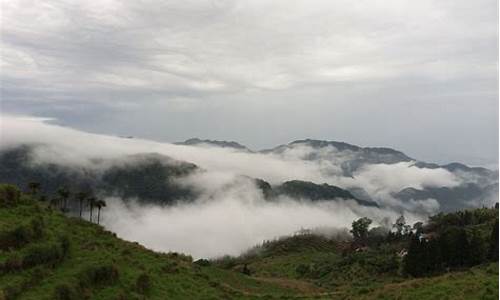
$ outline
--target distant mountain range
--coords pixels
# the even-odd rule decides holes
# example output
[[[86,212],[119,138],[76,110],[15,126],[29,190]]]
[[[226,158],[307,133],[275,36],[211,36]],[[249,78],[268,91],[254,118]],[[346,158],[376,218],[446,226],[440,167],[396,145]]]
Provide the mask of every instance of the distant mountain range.
[[[247,147],[233,141],[224,141],[212,140],[195,138],[191,138],[183,142],[180,142],[174,143],[179,145],[200,146],[204,146],[202,145],[209,146],[227,148],[232,148],[237,150],[241,150],[249,152],[254,152]]]
[[[257,151],[258,153],[282,156],[297,149],[306,148],[301,159],[309,161],[322,160],[337,163],[342,170],[344,176],[349,177],[355,176],[357,170],[364,166],[372,164],[393,164],[403,162],[414,162],[414,166],[419,168],[436,169],[441,168],[450,172],[462,181],[460,185],[451,188],[447,187],[426,187],[419,189],[409,187],[391,195],[404,202],[412,200],[418,201],[428,199],[436,199],[440,205],[441,211],[452,211],[466,207],[471,207],[473,202],[481,202],[485,199],[498,199],[498,170],[491,170],[480,167],[472,167],[456,162],[442,165],[420,161],[410,157],[398,150],[382,147],[361,147],[343,142],[308,139],[295,141],[269,149]],[[352,188],[348,190],[353,197],[359,200],[373,202],[367,192],[360,188]],[[215,141],[205,141],[203,143],[212,147],[238,145],[233,149],[249,149],[237,142]],[[195,142],[190,145],[197,145]]]
[[[115,195],[127,199],[136,199],[142,202],[168,205],[178,202],[194,201],[199,192],[195,189],[178,184],[177,179],[203,170],[194,164],[175,160],[167,156],[154,153],[141,153],[112,160],[95,159],[89,166],[76,168],[59,164],[35,162],[32,158],[34,150],[45,145],[24,145],[19,147],[6,149],[0,152],[0,182],[12,183],[22,187],[32,181],[40,182],[44,193],[52,196],[60,186],[67,186],[78,190],[93,189],[106,196]],[[458,163],[440,165],[417,161],[401,152],[390,148],[360,147],[342,142],[314,140],[309,139],[296,141],[270,149],[254,152],[241,144],[229,141],[203,140],[195,138],[177,144],[193,146],[229,148],[251,154],[256,153],[261,155],[284,156],[294,153],[300,159],[313,162],[320,160],[336,165],[342,170],[341,176],[350,177],[356,176],[356,172],[365,166],[375,164],[394,164],[404,162],[414,162],[414,167],[432,169],[442,168],[454,174],[463,183],[454,187],[424,187],[419,189],[412,187],[406,187],[391,195],[402,203],[434,199],[439,203],[441,211],[451,211],[473,206],[478,200],[498,198],[498,172],[483,168],[471,167]],[[271,201],[282,196],[308,201],[345,199],[354,201],[363,206],[379,206],[369,193],[361,188],[343,188],[321,182],[312,182],[297,180],[292,180],[275,185],[270,184],[262,179],[254,179],[257,187],[261,189],[265,198]]]
[[[135,199],[141,202],[168,205],[176,203],[193,201],[199,194],[196,190],[176,183],[176,179],[189,175],[196,171],[204,172],[194,164],[175,160],[167,156],[154,153],[149,153],[130,155],[114,161],[106,161],[96,160],[93,165],[78,168],[49,163],[35,163],[31,158],[36,147],[42,147],[38,145],[24,145],[19,147],[0,152],[0,182],[15,184],[23,188],[30,182],[39,182],[41,186],[41,192],[50,196],[55,196],[58,188],[65,187],[75,191],[96,191],[103,196],[118,196],[125,199]],[[348,191],[335,186],[295,180],[286,182],[280,185],[272,186],[267,182],[261,179],[253,179],[256,185],[260,189],[267,200],[271,201],[281,196],[285,196],[302,200],[333,200],[341,198],[347,200],[352,200],[362,205],[377,206],[375,202],[361,200],[356,198]],[[99,167],[101,165],[109,165],[105,168]]]

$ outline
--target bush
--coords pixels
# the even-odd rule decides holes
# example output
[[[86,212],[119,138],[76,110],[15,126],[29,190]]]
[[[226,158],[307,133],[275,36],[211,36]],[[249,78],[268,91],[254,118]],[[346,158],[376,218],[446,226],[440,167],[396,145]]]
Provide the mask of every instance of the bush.
[[[177,262],[175,261],[171,261],[162,266],[161,270],[166,273],[170,274],[174,274],[179,272],[180,268]]]
[[[40,217],[33,218],[30,223],[30,226],[33,234],[33,238],[41,238],[43,235],[43,233],[45,226],[43,218],[39,216]]]
[[[210,261],[206,259],[199,259],[193,262],[195,263],[193,264],[197,264],[196,265],[204,267],[209,266],[211,265]]]
[[[69,252],[70,246],[70,239],[67,237],[69,236],[63,235],[65,236],[60,236],[59,239],[60,246],[63,254],[63,256],[67,256]]]
[[[310,272],[310,265],[300,264],[296,267],[295,271],[299,277],[303,277]]]
[[[28,224],[22,224],[9,231],[0,232],[0,250],[6,250],[10,248],[19,248],[25,245],[34,240],[36,240],[42,237],[45,225],[42,217],[37,217],[32,219]]]
[[[114,265],[108,264],[100,266],[89,266],[84,269],[80,274],[79,279],[80,277],[80,286],[83,288],[93,286],[105,285],[109,285],[115,283],[119,277],[119,273],[117,268]]]
[[[55,263],[63,258],[64,254],[60,246],[56,244],[42,244],[33,246],[28,249],[26,254],[23,259],[23,268],[31,267],[42,264],[51,263]]]
[[[9,272],[21,270],[23,266],[23,260],[21,256],[17,253],[14,253],[6,259],[7,260],[3,263],[2,270],[5,272]]]
[[[20,201],[21,192],[20,191],[16,186],[8,184],[0,184],[0,206],[13,206],[17,205]]]
[[[82,298],[78,295],[80,295],[73,285],[67,283],[63,283],[58,285],[57,285],[54,290],[54,299],[63,300],[74,300]]]
[[[10,284],[6,286],[5,286],[1,292],[0,293],[1,296],[3,294],[4,299],[7,300],[15,299],[22,293],[22,289],[21,285],[17,284]]]
[[[20,225],[12,230],[0,233],[0,249],[5,250],[12,248],[18,248],[28,243],[33,235],[31,228],[25,225]]]
[[[142,273],[136,280],[136,288],[137,292],[144,295],[145,294],[150,290],[151,286],[151,281],[149,275],[145,274],[147,273]]]

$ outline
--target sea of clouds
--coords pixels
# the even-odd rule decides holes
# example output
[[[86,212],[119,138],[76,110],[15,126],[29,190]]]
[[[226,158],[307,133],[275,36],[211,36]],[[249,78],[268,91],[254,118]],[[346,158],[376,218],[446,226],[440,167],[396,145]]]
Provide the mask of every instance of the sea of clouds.
[[[443,168],[431,169],[415,167],[413,162],[404,162],[392,164],[374,164],[366,165],[355,171],[353,176],[344,176],[339,166],[352,156],[347,152],[337,152],[332,148],[320,149],[329,153],[315,153],[318,159],[313,160],[303,159],[318,149],[300,145],[279,153],[255,153],[226,148],[203,146],[190,146],[88,133],[52,124],[48,119],[2,115],[1,120],[1,137],[0,151],[24,144],[37,144],[45,146],[36,148],[33,163],[53,163],[75,168],[108,168],[114,164],[123,163],[123,156],[144,153],[157,153],[168,156],[176,160],[194,163],[203,170],[177,180],[179,184],[193,187],[202,192],[196,201],[172,206],[144,205],[132,200],[125,202],[115,197],[106,198],[108,205],[103,212],[103,225],[125,239],[137,241],[150,248],[160,251],[180,251],[197,257],[217,257],[225,254],[236,255],[262,241],[293,233],[302,228],[348,228],[354,219],[364,216],[372,218],[375,224],[380,224],[404,214],[409,224],[440,210],[437,200],[411,201],[403,203],[393,198],[392,194],[408,187],[452,187],[461,184],[461,179]],[[360,206],[354,201],[313,201],[281,197],[274,201],[268,201],[250,178],[241,175],[263,179],[275,185],[288,180],[301,180],[330,184],[345,188],[363,188],[381,208]]]

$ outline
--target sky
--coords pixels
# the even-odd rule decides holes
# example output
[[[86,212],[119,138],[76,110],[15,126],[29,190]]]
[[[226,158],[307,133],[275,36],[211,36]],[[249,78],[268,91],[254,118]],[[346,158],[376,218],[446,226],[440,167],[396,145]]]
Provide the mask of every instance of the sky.
[[[304,138],[344,141],[363,146],[384,146],[396,148],[417,159],[441,163],[459,161],[473,165],[498,166],[498,0],[462,1],[451,0],[317,1],[151,1],[40,1],[2,0],[1,19],[1,113],[54,118],[56,123],[95,133],[132,136],[162,141],[179,141],[194,137],[237,141],[254,149],[262,149]]]

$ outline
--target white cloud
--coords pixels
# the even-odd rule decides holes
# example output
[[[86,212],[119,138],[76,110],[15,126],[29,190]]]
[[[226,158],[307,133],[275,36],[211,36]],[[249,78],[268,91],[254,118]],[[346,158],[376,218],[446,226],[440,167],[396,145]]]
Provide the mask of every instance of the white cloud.
[[[201,194],[195,202],[166,207],[132,204],[125,205],[119,198],[107,198],[109,205],[103,213],[104,224],[124,238],[138,241],[156,250],[186,252],[198,257],[212,257],[225,254],[236,254],[264,240],[292,233],[301,228],[332,227],[349,227],[351,222],[358,217],[367,216],[382,224],[385,217],[394,220],[400,213],[404,213],[410,223],[422,219],[439,209],[439,204],[434,200],[398,202],[390,194],[406,187],[454,186],[460,183],[460,179],[443,169],[429,169],[417,168],[410,162],[391,164],[372,164],[358,169],[352,178],[341,176],[338,165],[352,158],[353,152],[342,152],[330,147],[315,153],[311,148],[300,145],[284,152],[283,155],[251,153],[224,148],[185,146],[138,139],[131,139],[87,133],[47,123],[47,120],[28,117],[17,117],[1,115],[0,151],[19,145],[37,143],[45,146],[36,148],[36,162],[49,162],[77,167],[106,168],[113,164],[134,163],[134,161],[123,161],[123,156],[140,153],[159,153],[176,159],[195,163],[205,170],[180,179],[178,183],[196,188]],[[274,183],[295,179],[309,180],[318,183],[325,182],[343,187],[362,187],[377,201],[383,204],[382,208],[358,206],[354,201],[318,201],[312,203],[306,199],[294,200],[282,197],[275,201],[265,201],[261,192],[250,178],[241,175],[264,179]],[[108,159],[105,163],[95,163],[94,158]],[[318,160],[306,160],[313,154]]]

